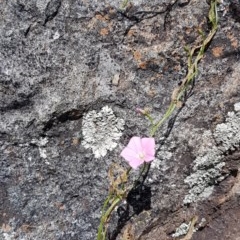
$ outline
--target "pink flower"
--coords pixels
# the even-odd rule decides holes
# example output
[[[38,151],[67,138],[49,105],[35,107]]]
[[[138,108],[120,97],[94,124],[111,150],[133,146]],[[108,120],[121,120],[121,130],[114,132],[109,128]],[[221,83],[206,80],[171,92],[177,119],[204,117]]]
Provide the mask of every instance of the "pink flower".
[[[120,155],[126,160],[133,169],[135,169],[139,166],[145,162],[149,162],[155,159],[155,139],[153,138],[148,138],[132,137],[129,142],[127,146],[123,149]]]
[[[149,109],[147,108],[142,109],[140,108],[136,108],[136,112],[141,114],[145,115],[149,114]]]
[[[140,108],[136,108],[136,112],[144,115],[145,114],[145,110]]]

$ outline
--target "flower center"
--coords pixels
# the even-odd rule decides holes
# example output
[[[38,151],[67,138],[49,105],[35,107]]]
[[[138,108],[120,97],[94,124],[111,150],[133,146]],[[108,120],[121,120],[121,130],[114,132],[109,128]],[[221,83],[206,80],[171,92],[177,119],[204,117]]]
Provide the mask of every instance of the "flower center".
[[[141,151],[138,155],[138,156],[142,161],[145,157],[145,154],[142,152]]]

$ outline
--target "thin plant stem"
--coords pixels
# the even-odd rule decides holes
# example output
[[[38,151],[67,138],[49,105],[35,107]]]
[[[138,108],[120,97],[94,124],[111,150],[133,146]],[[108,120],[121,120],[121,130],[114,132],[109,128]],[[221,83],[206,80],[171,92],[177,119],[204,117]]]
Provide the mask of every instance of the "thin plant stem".
[[[172,97],[170,104],[165,113],[161,119],[155,123],[153,118],[148,113],[144,114],[147,117],[151,124],[150,131],[150,137],[153,137],[162,124],[170,117],[176,108],[178,103],[186,92],[188,90],[189,86],[194,80],[197,75],[198,71],[198,64],[203,57],[208,46],[212,40],[217,31],[218,26],[217,5],[218,0],[211,0],[210,4],[210,8],[208,18],[210,22],[212,27],[210,32],[206,38],[202,32],[199,32],[203,38],[202,43],[198,46],[193,47],[191,50],[189,48],[185,48],[188,54],[187,67],[188,65],[188,71],[187,75],[183,80],[180,86],[174,90],[176,91]],[[98,229],[97,240],[106,240],[107,228],[107,224],[110,218],[113,211],[126,195],[124,182],[122,185],[122,189],[124,193],[120,195],[116,193],[115,194],[109,193],[109,195],[105,201],[102,210],[102,214],[99,225]],[[134,182],[133,187],[134,188],[147,168],[146,175],[147,175],[150,168],[150,164],[144,162],[144,166],[142,168],[136,181]],[[125,7],[129,0],[124,0],[123,7]],[[127,177],[131,171],[130,167],[126,172]],[[196,55],[196,57],[193,56]]]
[[[181,100],[182,97],[187,90],[190,84],[192,83],[196,76],[198,72],[198,64],[203,57],[207,47],[209,43],[210,43],[217,31],[218,25],[217,6],[217,0],[212,0],[210,4],[209,16],[209,20],[212,24],[212,28],[210,32],[206,38],[205,38],[200,46],[193,47],[190,51],[187,47],[186,50],[187,50],[189,55],[188,58],[188,71],[187,75],[182,82],[182,83],[178,89],[177,87],[177,93],[173,100],[171,98],[171,102],[167,110],[163,116],[156,124],[152,124],[152,121],[150,121],[152,125],[150,133],[150,136],[154,136],[156,132],[159,128],[172,114],[177,106],[177,102]],[[197,51],[197,56],[196,56],[195,60],[193,60],[193,56]]]

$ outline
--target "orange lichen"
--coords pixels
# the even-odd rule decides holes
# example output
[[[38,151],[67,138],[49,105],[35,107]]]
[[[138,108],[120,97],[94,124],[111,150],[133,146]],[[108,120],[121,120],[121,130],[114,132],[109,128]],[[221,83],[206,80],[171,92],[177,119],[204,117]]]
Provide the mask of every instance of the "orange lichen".
[[[72,145],[76,145],[75,146],[79,144],[79,138],[73,138],[72,141]]]
[[[157,93],[156,90],[152,89],[150,89],[147,93],[148,96],[152,97],[156,96]]]
[[[212,49],[212,54],[216,57],[220,57],[223,53],[223,47],[216,47]]]
[[[147,62],[140,62],[138,66],[139,68],[143,69],[147,69]]]
[[[104,21],[108,21],[109,20],[109,16],[106,14],[107,15],[96,14],[95,17],[97,20]]]
[[[137,51],[134,51],[133,55],[135,60],[137,61],[141,60],[142,56],[140,51],[136,50]]]
[[[3,223],[1,228],[3,232],[10,232],[11,230],[11,226],[7,224]]]
[[[100,31],[100,35],[105,36],[109,34],[109,32],[108,28],[102,28]]]
[[[236,37],[231,33],[227,33],[227,36],[231,43],[231,47],[232,45],[235,49],[238,48],[238,41]]]

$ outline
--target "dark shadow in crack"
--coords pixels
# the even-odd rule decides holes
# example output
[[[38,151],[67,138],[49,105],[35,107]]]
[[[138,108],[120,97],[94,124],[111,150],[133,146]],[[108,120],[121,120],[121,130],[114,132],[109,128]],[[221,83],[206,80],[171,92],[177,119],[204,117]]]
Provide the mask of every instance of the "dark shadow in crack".
[[[134,186],[129,192],[126,199],[127,203],[125,208],[122,206],[118,207],[117,211],[118,215],[118,223],[114,231],[108,237],[109,240],[114,240],[116,239],[118,235],[126,224],[134,215],[137,215],[146,210],[146,211],[151,209],[151,198],[152,196],[151,187],[144,184],[145,181],[148,175],[148,173],[150,169],[150,164],[148,164],[140,179],[136,181]]]
[[[134,214],[140,214],[142,211],[151,209],[151,199],[152,195],[151,191],[151,187],[143,184],[139,182],[138,185],[129,192],[127,198],[127,202],[133,209]]]

